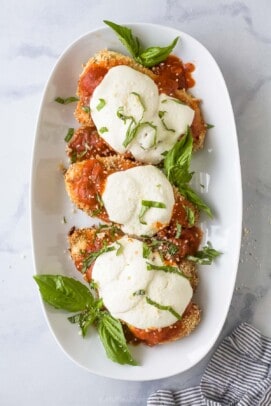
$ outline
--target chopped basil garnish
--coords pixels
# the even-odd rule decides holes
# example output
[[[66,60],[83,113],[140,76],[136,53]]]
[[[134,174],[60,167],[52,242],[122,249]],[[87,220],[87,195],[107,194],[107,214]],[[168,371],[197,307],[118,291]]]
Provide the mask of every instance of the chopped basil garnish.
[[[129,124],[128,128],[126,132],[126,136],[125,139],[122,144],[125,148],[132,142],[136,135],[138,127],[138,125],[132,128],[132,126],[134,123],[133,119]]]
[[[154,306],[160,310],[168,311],[179,320],[183,317],[178,313],[170,306],[162,305],[154,301],[148,297],[146,297],[146,299],[147,303],[153,306]]]
[[[74,128],[69,128],[67,133],[64,139],[66,142],[69,142],[73,136],[74,134]]]
[[[123,245],[117,241],[116,242],[117,246],[118,244],[118,249],[116,251],[116,255],[118,256],[122,254],[124,249]]]
[[[135,60],[144,66],[151,67],[158,64],[166,59],[176,45],[178,41],[179,37],[175,38],[171,44],[165,47],[150,47],[144,50],[143,51],[138,38],[133,35],[132,30],[127,27],[119,25],[110,21],[104,20],[104,23],[114,30],[122,44],[123,44]]]
[[[104,205],[101,195],[98,193],[96,193],[96,199],[98,203],[101,208],[105,206]]]
[[[192,226],[195,224],[195,215],[194,211],[190,208],[191,207],[185,206],[185,209],[188,222],[189,225]]]
[[[199,264],[204,265],[210,265],[214,259],[221,255],[222,253],[212,248],[211,243],[209,242],[207,242],[207,246],[204,246],[202,249],[192,256],[193,255],[190,255],[186,258],[188,259]]]
[[[134,292],[133,291],[133,296],[141,296],[142,294],[142,296],[146,294],[146,291],[144,289],[140,289],[138,290]]]
[[[142,206],[150,208],[152,207],[155,208],[166,208],[166,207],[165,203],[156,201],[144,200],[141,201]]]
[[[95,252],[91,252],[83,261],[83,264],[81,272],[85,274],[87,270],[99,256],[107,252],[113,251],[117,249],[113,246],[109,246],[105,245],[104,247],[99,250]]]
[[[43,300],[55,308],[65,310],[69,312],[80,312],[69,317],[68,320],[74,324],[79,324],[83,337],[85,336],[90,326],[93,325],[97,327],[98,333],[107,355],[113,361],[121,364],[138,365],[132,357],[127,346],[121,323],[118,319],[113,318],[109,312],[104,308],[102,299],[96,299],[89,288],[80,282],[72,278],[66,277],[59,275],[37,275],[33,277],[39,288]]]
[[[90,107],[88,106],[83,106],[81,107],[84,112],[89,113],[90,113]]]
[[[77,159],[77,152],[75,151],[73,151],[70,157],[71,163],[75,163]]]
[[[176,233],[175,237],[176,239],[180,238],[182,230],[182,228],[181,224],[177,223],[176,226]]]
[[[177,132],[173,129],[170,129],[169,126],[168,128],[163,118],[161,118],[161,121],[163,126],[166,130],[170,132],[175,132],[173,133]]]
[[[159,117],[161,120],[163,127],[168,131],[173,132],[177,132],[173,129],[168,128],[168,127],[165,122],[164,119],[165,118],[163,118],[166,113],[166,111],[159,111],[158,113]]]
[[[137,93],[135,92],[131,92],[131,94],[135,95],[137,98],[142,108],[142,113],[141,120],[142,120],[145,110],[146,112],[146,107],[143,101],[141,96]]]
[[[143,236],[145,235],[141,236],[141,238],[147,240],[147,242],[142,243],[145,244],[150,250],[148,254],[148,257],[152,251],[151,252],[152,247],[153,249],[158,248],[160,253],[163,248],[170,256],[174,256],[179,250],[178,246],[170,241],[168,240],[160,240],[153,238],[148,237],[150,236]],[[145,255],[147,255],[147,248],[144,252],[144,246],[143,247],[143,256],[145,259],[144,254],[145,251]]]
[[[135,124],[135,120],[133,116],[129,116],[125,115],[123,111],[124,107],[122,106],[120,106],[117,111],[117,117],[124,121],[124,123],[125,125],[127,120],[132,120]]]
[[[105,133],[109,131],[107,127],[101,127],[99,130],[99,131],[101,134]]]
[[[96,107],[97,111],[99,111],[104,108],[105,104],[106,106],[106,101],[104,99],[100,98],[99,101],[98,105]]]
[[[209,129],[216,127],[215,126],[211,124],[207,123],[206,124],[206,128]]]
[[[158,114],[159,118],[163,118],[166,112],[167,111],[159,111]]]
[[[142,208],[141,206],[141,210],[139,214],[139,220],[141,224],[147,224],[143,219],[143,218],[147,211],[151,208],[166,208],[166,206],[164,203],[155,201],[143,200],[141,202]]]
[[[67,104],[78,101],[79,99],[78,97],[72,96],[71,97],[65,98],[66,99],[59,97],[55,98],[54,101],[58,103],[66,105]]]
[[[143,243],[143,258],[147,259],[150,255],[151,254],[151,250],[149,246],[144,242]]]
[[[147,262],[147,270],[149,271],[153,270],[162,271],[169,273],[173,273],[177,274],[181,276],[185,276],[184,275],[180,270],[179,268],[175,266],[171,266],[155,265],[151,263]]]
[[[94,290],[98,290],[98,286],[97,282],[96,282],[92,280],[89,284],[89,287]]]

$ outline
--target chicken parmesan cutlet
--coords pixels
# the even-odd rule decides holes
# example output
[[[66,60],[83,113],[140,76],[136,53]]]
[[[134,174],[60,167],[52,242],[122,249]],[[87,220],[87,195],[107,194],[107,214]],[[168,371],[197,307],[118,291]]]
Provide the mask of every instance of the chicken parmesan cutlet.
[[[130,152],[135,159],[142,162],[156,164],[163,160],[163,153],[171,148],[186,130],[188,125],[191,129],[193,140],[193,149],[197,150],[203,147],[207,128],[200,109],[200,101],[192,96],[187,89],[184,66],[178,58],[171,55],[162,63],[150,69],[144,67],[136,62],[131,58],[115,52],[105,50],[99,52],[87,62],[79,79],[77,92],[79,99],[75,113],[76,118],[82,125],[95,126],[99,135],[116,153],[123,154]]]
[[[175,260],[173,255],[169,260],[158,252],[159,248],[153,246],[151,239],[143,241],[124,235],[120,229],[115,226],[99,225],[101,226],[85,229],[71,229],[68,238],[71,257],[77,269],[84,274],[85,278],[97,292],[107,310],[124,324],[124,329],[128,342],[142,342],[151,346],[179,339],[191,333],[200,321],[200,308],[191,300],[198,283],[198,277],[195,264],[184,258]]]
[[[174,186],[172,186],[161,170],[151,165],[144,165],[124,158],[119,155],[105,158],[98,157],[72,164],[65,174],[65,181],[66,189],[71,200],[76,206],[92,216],[97,217],[106,222],[113,222],[119,226],[123,232],[129,235],[144,236],[152,236],[161,231],[166,230],[160,234],[162,238],[178,238],[183,234],[185,239],[194,246],[198,247],[201,239],[201,231],[196,227],[199,217],[199,211],[193,204],[182,196]],[[189,232],[190,228],[195,232]]]

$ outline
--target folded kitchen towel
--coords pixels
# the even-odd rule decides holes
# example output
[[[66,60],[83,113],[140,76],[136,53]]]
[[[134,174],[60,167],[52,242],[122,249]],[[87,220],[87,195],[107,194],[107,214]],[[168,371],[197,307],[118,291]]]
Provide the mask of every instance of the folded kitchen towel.
[[[264,336],[256,329],[247,323],[243,323],[236,328],[230,336],[225,338],[220,345],[213,356],[201,380],[200,386],[178,391],[159,390],[150,396],[147,403],[148,406],[222,406],[226,405],[251,406],[271,406],[271,339]]]

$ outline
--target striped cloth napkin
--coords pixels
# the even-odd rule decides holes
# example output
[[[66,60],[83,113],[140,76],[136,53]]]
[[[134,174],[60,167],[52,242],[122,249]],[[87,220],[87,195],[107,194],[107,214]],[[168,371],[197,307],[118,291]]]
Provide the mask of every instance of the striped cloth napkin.
[[[167,390],[159,390],[150,396],[147,403],[148,406],[216,406],[228,405],[249,406],[271,406],[271,339],[264,336],[256,329],[247,323],[243,323],[236,328],[230,336],[225,338],[214,354],[201,380],[200,386],[174,392]]]

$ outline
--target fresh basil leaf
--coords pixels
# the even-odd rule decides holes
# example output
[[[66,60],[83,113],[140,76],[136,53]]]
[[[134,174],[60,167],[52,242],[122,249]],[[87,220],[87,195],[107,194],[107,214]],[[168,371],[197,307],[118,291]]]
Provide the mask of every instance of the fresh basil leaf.
[[[165,47],[150,47],[141,52],[141,48],[140,43],[138,38],[133,35],[132,30],[127,27],[119,25],[108,20],[104,20],[104,23],[114,30],[122,43],[135,60],[141,64],[146,67],[151,67],[158,64],[166,59],[176,45],[178,41],[179,37],[175,38],[171,44]]]
[[[69,128],[67,133],[64,139],[66,142],[69,142],[73,136],[74,134],[74,128]]]
[[[108,358],[115,362],[122,364],[137,365],[136,361],[133,358],[129,352],[128,348],[120,321],[114,318],[107,312],[103,312],[99,318],[97,326],[99,335],[105,349]]]
[[[180,183],[177,175],[179,171],[183,171],[188,172],[190,165],[191,161],[193,144],[193,140],[189,126],[186,132],[180,140],[176,142],[172,148],[167,153],[164,160],[164,169],[168,178],[174,183],[176,184]]]
[[[213,215],[211,210],[199,195],[194,191],[187,185],[183,185],[178,187],[179,191],[185,198],[186,198],[201,210],[205,212],[210,218],[213,218]]]
[[[147,297],[146,298],[146,302],[151,305],[159,309],[160,310],[168,311],[179,320],[183,317],[171,307],[173,306],[163,305],[162,305],[152,300],[151,298]]]
[[[194,174],[189,171],[191,161],[193,144],[193,140],[191,132],[188,127],[186,134],[173,146],[171,150],[167,152],[164,161],[164,170],[168,178],[172,183],[178,187],[180,193],[200,209],[207,213],[209,217],[213,218],[211,210],[197,194],[191,188],[188,184]]]
[[[97,318],[97,313],[92,310],[88,309],[86,309],[86,310],[82,312],[67,318],[69,321],[74,324],[78,324],[80,327],[82,334],[83,338],[86,335],[88,327],[94,323]]]
[[[215,126],[211,124],[207,123],[206,124],[206,128],[209,129],[216,127]]]
[[[138,58],[136,58],[140,63],[146,67],[151,67],[158,64],[166,59],[168,56],[172,51],[176,45],[178,41],[179,37],[176,37],[172,42],[171,44],[165,47],[150,47],[141,53],[140,54]]]
[[[186,258],[201,265],[210,265],[214,259],[221,255],[222,253],[212,248],[211,243],[207,241],[207,245],[203,247],[203,249],[199,251],[196,254],[192,255],[194,256],[190,255]]]
[[[38,285],[43,300],[54,307],[58,309],[66,310],[72,312],[80,311],[84,310],[88,306],[93,306],[95,301],[91,293],[87,287],[80,282],[72,278],[67,277],[59,275],[35,275],[34,279]]]
[[[104,23],[114,30],[122,44],[123,44],[131,55],[135,58],[139,55],[140,49],[140,45],[139,40],[138,38],[133,36],[132,30],[127,27],[119,25],[110,21],[104,19]]]

